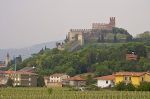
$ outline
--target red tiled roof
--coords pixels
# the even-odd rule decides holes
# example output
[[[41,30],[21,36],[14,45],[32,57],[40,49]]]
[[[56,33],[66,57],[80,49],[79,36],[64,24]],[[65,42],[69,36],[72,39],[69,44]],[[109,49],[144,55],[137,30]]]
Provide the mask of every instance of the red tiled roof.
[[[118,72],[114,75],[117,76],[141,76],[145,74],[146,73],[148,72]]]
[[[87,80],[79,76],[75,76],[67,79],[65,80],[76,81],[83,81]]]
[[[9,70],[7,71],[3,71],[7,74],[11,74],[15,73],[15,71]]]
[[[102,80],[114,80],[115,78],[115,76],[113,75],[109,75],[105,76],[98,77],[95,79]]]

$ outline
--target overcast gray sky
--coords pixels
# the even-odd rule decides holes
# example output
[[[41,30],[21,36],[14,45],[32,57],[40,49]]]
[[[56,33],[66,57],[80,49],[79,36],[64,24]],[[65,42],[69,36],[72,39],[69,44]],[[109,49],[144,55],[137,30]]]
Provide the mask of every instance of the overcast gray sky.
[[[54,41],[60,40],[65,38],[66,35],[70,28],[91,28],[91,23],[96,22],[108,23],[109,21],[109,17],[112,16],[116,17],[116,25],[119,27],[125,28],[126,29],[133,35],[143,32],[147,30],[150,30],[150,0],[0,0],[0,49],[3,48],[20,48],[37,44],[45,42]]]

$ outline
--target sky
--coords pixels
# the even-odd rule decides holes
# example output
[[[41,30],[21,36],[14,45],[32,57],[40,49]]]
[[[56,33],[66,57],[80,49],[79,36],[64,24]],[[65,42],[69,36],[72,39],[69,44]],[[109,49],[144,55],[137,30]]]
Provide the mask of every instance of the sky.
[[[95,22],[98,23],[108,23],[109,21],[109,17],[116,17],[116,26],[122,28],[127,29],[129,33],[135,36],[136,35],[143,32],[149,30],[150,32],[150,0],[0,0],[0,49],[13,48],[21,48],[29,46],[46,42],[62,40],[65,39],[66,35],[69,31],[70,28],[75,29],[77,28],[82,29],[91,28],[91,24]]]

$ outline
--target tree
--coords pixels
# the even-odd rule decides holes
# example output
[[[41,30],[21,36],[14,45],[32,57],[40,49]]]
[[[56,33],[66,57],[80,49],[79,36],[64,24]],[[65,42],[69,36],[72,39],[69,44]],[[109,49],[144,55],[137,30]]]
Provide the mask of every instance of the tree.
[[[123,91],[125,89],[126,85],[124,82],[122,82],[118,83],[115,87],[115,89],[119,91]]]
[[[117,38],[115,33],[114,37],[114,41],[112,42],[116,43],[117,42]]]
[[[144,40],[150,39],[150,31],[145,31],[145,32],[137,35],[137,38],[140,38]]]
[[[141,82],[137,89],[139,91],[150,91],[150,82]]]
[[[42,87],[45,86],[44,78],[41,76],[39,76],[37,80],[37,85],[38,87]]]
[[[95,80],[93,79],[92,75],[88,75],[86,78],[86,85],[90,85],[94,84]]]
[[[131,83],[130,83],[126,84],[125,88],[126,86],[125,90],[128,91],[135,91],[136,89],[136,87]]]
[[[135,91],[136,89],[136,87],[131,83],[125,84],[127,83],[121,82],[119,83],[115,86],[116,90],[121,91]]]
[[[8,78],[6,85],[10,87],[12,87],[14,82],[11,78]]]

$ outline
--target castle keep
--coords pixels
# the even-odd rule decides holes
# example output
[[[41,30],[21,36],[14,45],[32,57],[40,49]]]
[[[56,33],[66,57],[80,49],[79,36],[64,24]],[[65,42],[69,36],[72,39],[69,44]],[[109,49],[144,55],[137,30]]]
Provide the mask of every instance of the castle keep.
[[[105,36],[104,32],[101,31],[104,31],[111,32],[113,28],[114,26],[115,28],[115,17],[110,17],[110,22],[108,23],[93,23],[92,25],[92,29],[70,29],[70,31],[68,33],[67,38],[68,42],[70,42],[79,41],[81,46],[82,45],[84,44],[84,43],[89,41],[93,39],[103,39],[103,36],[105,39],[106,34]]]

